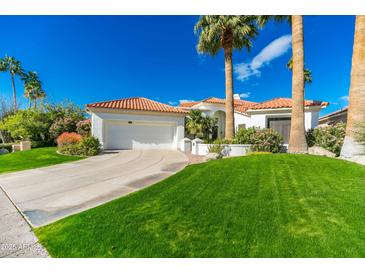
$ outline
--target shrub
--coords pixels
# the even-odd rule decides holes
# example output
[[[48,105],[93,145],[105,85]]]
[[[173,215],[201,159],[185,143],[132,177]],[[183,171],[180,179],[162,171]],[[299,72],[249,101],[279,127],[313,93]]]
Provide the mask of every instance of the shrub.
[[[4,148],[5,149],[9,150],[7,151],[12,151],[12,145],[14,144],[10,143],[1,143],[0,145],[0,149]]]
[[[218,154],[217,159],[221,159],[223,156],[223,151],[225,148],[225,144],[221,143],[217,143],[219,142],[211,144],[208,147],[208,152],[210,153],[214,153]]]
[[[310,146],[316,145],[328,150],[336,154],[336,156],[339,156],[344,139],[346,130],[346,123],[337,123],[337,124],[324,127],[316,128],[312,130],[307,131],[306,135],[308,144]]]
[[[74,120],[70,117],[65,117],[61,118],[58,118],[51,126],[49,130],[52,138],[55,139],[62,133],[65,132],[75,132],[77,127],[76,126],[77,121]]]
[[[73,145],[78,143],[81,141],[82,137],[80,134],[74,132],[68,133],[70,132],[65,132],[58,136],[56,143],[57,141],[58,148],[61,148],[65,146]]]
[[[276,131],[272,129],[270,129],[264,128],[266,129],[261,129],[256,131],[254,135],[253,133],[252,140],[252,147],[253,151],[260,151],[276,153],[281,152],[283,139],[281,135]]]
[[[279,133],[272,129],[260,129],[252,127],[251,128],[243,129],[243,128],[238,130],[232,143],[239,144],[251,144],[254,151],[259,151],[277,153],[281,151],[282,147],[283,138]]]
[[[100,152],[101,146],[101,145],[98,139],[94,137],[90,136],[83,137],[80,135],[76,133],[62,133],[57,140],[57,142],[60,138],[60,137],[64,139],[64,142],[60,142],[58,148],[59,152],[69,155],[89,156],[93,156],[98,154]],[[66,137],[62,137],[66,135],[68,136]],[[72,135],[72,137],[69,136]]]
[[[26,140],[45,142],[49,141],[50,139],[49,129],[51,124],[47,116],[47,114],[37,110],[18,110],[15,114],[8,116],[0,122],[0,130],[3,130],[9,132],[11,136],[15,141]]]
[[[253,140],[253,136],[256,134],[257,130],[257,129],[253,127],[245,129],[243,128],[242,128],[238,130],[233,140],[234,143],[237,144],[252,144]]]
[[[81,121],[76,124],[76,129],[77,133],[78,133],[83,136],[89,136],[91,133],[91,121],[92,120],[89,119]]]
[[[99,153],[101,149],[101,145],[98,139],[92,136],[86,136],[88,137],[83,137],[81,141],[78,145],[78,150],[79,148],[80,155],[89,156],[93,156],[99,154]]]

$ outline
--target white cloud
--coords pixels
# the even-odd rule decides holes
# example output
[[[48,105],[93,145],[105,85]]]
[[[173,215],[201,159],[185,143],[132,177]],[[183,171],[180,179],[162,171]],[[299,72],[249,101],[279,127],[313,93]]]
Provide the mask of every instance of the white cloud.
[[[338,100],[348,102],[349,100],[349,96],[342,96],[338,98],[340,99]]]
[[[175,101],[168,101],[168,104],[171,105],[177,105],[177,102]]]
[[[251,93],[249,92],[245,92],[238,95],[240,95],[240,98],[244,99],[250,97]]]
[[[261,73],[260,69],[271,62],[273,60],[281,56],[287,52],[291,47],[291,39],[292,41],[291,35],[284,35],[274,40],[270,43],[257,54],[249,63],[242,63],[234,65],[234,71],[237,80],[242,81],[248,80],[251,76],[255,76],[260,77]]]
[[[180,99],[179,102],[180,104],[189,102],[193,102],[193,100],[185,99]]]

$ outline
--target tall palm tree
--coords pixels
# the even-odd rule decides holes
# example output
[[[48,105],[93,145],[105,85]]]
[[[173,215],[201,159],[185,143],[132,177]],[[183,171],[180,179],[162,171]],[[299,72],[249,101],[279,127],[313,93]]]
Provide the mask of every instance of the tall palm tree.
[[[303,17],[300,15],[293,15],[291,16],[285,15],[279,16],[259,16],[260,25],[264,25],[269,19],[273,19],[279,22],[284,21],[288,21],[291,23],[292,31],[293,70],[292,79],[292,107],[291,124],[288,153],[306,153],[308,148],[305,136],[304,104],[304,85],[305,81],[304,70],[304,46],[303,23]]]
[[[355,140],[358,129],[361,125],[361,123],[365,123],[365,43],[365,16],[356,16],[355,30],[353,50],[352,60],[351,77],[349,96],[349,102],[347,122],[346,130],[346,134],[341,152],[341,156],[348,158],[364,153],[364,145]]]
[[[35,99],[35,90],[40,88],[41,84],[41,81],[40,81],[37,73],[32,71],[27,72],[29,73],[24,73],[21,79],[24,83],[24,96],[26,99],[27,97],[29,101],[28,108],[29,110],[31,107],[32,101],[36,100]]]
[[[251,40],[258,34],[257,25],[258,21],[257,16],[228,16],[209,15],[205,16],[201,16],[195,26],[194,31],[199,37],[197,47],[198,53],[207,53],[213,56],[217,55],[220,49],[224,49],[225,68],[226,118],[225,139],[231,139],[234,137],[234,121],[233,88],[233,84],[232,53],[234,49],[242,50],[243,47],[250,51],[251,45]]]
[[[6,56],[5,57],[3,60],[7,72],[8,71],[10,73],[11,77],[13,94],[13,97],[14,111],[16,111],[17,107],[16,91],[15,82],[15,77],[16,75],[21,76],[23,73],[23,69],[22,69],[20,61],[16,60],[14,57]]]
[[[312,74],[311,70],[310,70],[306,68],[304,68],[304,82],[307,84],[311,84],[313,81]],[[291,72],[293,69],[293,59],[291,58],[288,62],[286,66],[287,66],[287,67]]]
[[[304,85],[305,81],[304,74],[304,46],[303,23],[303,17],[300,15],[291,15],[292,37],[293,65],[292,84],[292,109],[291,126],[288,152],[293,153],[306,153],[308,149],[305,134],[304,105]]]

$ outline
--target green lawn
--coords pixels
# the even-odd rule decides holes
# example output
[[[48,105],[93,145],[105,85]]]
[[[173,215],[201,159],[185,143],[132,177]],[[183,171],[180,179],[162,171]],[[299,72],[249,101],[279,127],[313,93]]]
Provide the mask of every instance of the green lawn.
[[[41,242],[54,257],[365,257],[365,167],[340,160],[306,155],[277,154],[279,155],[257,155],[213,161],[202,164],[189,166],[182,171],[158,184],[98,207],[35,230]]]
[[[83,157],[67,156],[61,155],[56,153],[56,147],[48,147],[44,148],[40,148],[34,149],[27,151],[11,153],[4,155],[0,155],[0,174],[4,173],[17,171],[34,168],[46,166],[83,159]]]

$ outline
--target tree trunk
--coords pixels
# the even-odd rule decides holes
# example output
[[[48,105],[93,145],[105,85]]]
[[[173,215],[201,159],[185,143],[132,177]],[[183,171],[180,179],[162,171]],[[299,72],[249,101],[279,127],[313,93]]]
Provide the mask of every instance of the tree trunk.
[[[356,16],[355,31],[352,60],[351,77],[349,96],[349,104],[345,140],[341,152],[341,157],[349,158],[360,155],[365,153],[365,147],[356,141],[356,137],[358,126],[365,123],[365,16]]]
[[[31,98],[29,96],[28,109],[29,111],[31,108]]]
[[[292,16],[292,39],[293,61],[292,86],[292,107],[291,124],[289,144],[288,153],[306,153],[308,149],[305,136],[304,103],[304,51],[303,24],[303,20],[302,16]]]
[[[37,109],[37,98],[34,98],[34,109]]]
[[[233,92],[233,86],[232,63],[232,47],[225,47],[224,49],[225,65],[225,77],[226,99],[225,105],[226,109],[226,113],[225,134],[225,138],[229,140],[233,139],[234,135],[234,115]]]
[[[13,92],[13,96],[14,112],[16,112],[17,108],[16,92],[14,77],[14,75],[11,75],[12,87]]]

